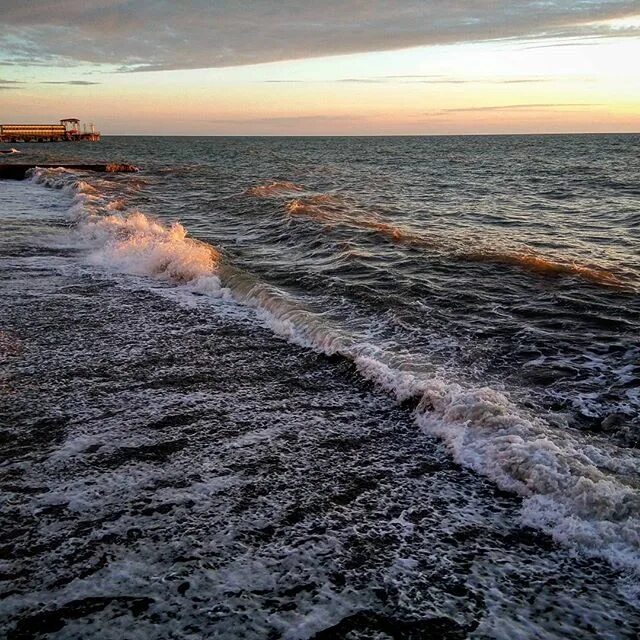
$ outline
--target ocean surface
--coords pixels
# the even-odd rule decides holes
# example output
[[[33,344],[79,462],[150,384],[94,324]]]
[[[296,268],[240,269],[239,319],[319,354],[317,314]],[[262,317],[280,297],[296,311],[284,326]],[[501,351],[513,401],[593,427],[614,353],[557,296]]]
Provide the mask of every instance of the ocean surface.
[[[6,162],[125,162],[140,167],[137,173],[83,173],[60,169],[37,169],[23,182],[0,182],[0,346],[2,535],[0,616],[9,637],[106,638],[635,638],[640,631],[640,135],[569,135],[541,136],[326,138],[220,138],[108,137],[98,144],[19,145]]]

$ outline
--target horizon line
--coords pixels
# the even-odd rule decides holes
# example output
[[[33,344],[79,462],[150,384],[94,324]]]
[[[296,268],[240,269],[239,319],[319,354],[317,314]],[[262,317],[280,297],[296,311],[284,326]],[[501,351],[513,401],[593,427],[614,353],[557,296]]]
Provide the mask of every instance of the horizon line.
[[[117,133],[101,134],[102,138],[111,137],[155,137],[214,138],[253,138],[257,137],[274,138],[321,138],[325,137],[338,138],[393,137],[457,137],[500,136],[543,136],[582,135],[640,135],[640,130],[635,131],[595,131],[533,132],[505,132],[451,133],[377,133],[355,134],[262,134],[258,133],[252,134],[157,134]]]

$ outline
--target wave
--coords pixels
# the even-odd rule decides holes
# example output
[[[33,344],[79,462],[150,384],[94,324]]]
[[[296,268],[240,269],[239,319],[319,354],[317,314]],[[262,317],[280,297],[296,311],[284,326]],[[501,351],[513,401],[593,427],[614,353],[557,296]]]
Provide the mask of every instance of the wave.
[[[6,155],[13,154],[19,154],[22,152],[17,149],[13,148],[9,148],[11,149],[0,149],[0,154]]]
[[[218,249],[189,237],[180,223],[167,224],[139,211],[109,211],[110,198],[100,188],[67,173],[38,170],[31,179],[45,185],[67,189],[75,196],[70,210],[75,220],[75,239],[89,249],[89,261],[114,271],[152,277],[217,297],[229,299],[255,309],[258,316],[276,333],[290,341],[328,355],[349,359],[361,374],[401,402],[410,401],[417,426],[426,433],[443,441],[457,463],[491,479],[499,487],[522,496],[521,522],[547,533],[560,543],[575,545],[587,554],[608,559],[614,566],[640,573],[640,493],[627,479],[638,475],[640,463],[635,453],[619,449],[610,443],[597,446],[578,432],[562,431],[515,406],[506,394],[487,387],[466,387],[439,376],[420,376],[392,365],[393,358],[380,347],[347,331],[306,306],[304,302],[261,282],[246,273],[224,264]],[[324,201],[322,215],[331,215],[331,206]],[[321,206],[307,201],[303,206]],[[295,216],[296,205],[290,203]]]
[[[73,172],[62,169],[39,169],[32,172],[32,181],[49,187],[67,190],[74,195],[70,210],[75,221],[74,236],[81,246],[90,250],[89,260],[92,264],[132,275],[148,276],[176,284],[188,284],[212,291],[220,287],[217,272],[220,255],[218,251],[210,245],[188,237],[186,229],[178,222],[167,224],[136,210],[126,212],[127,204],[124,198],[111,199],[105,190],[75,177]]]
[[[99,248],[91,255],[91,262],[131,274],[151,276],[178,284],[189,283],[197,283],[200,279],[215,277],[219,254],[212,246],[187,237],[186,229],[178,222],[166,226],[138,211],[128,214],[114,214],[104,217],[85,220],[78,229],[82,236],[98,244]]]
[[[245,191],[245,195],[249,196],[265,198],[277,196],[284,194],[289,194],[298,192],[302,192],[306,189],[300,185],[287,181],[274,181],[270,183],[258,185],[250,188]]]
[[[630,274],[617,274],[603,266],[584,264],[576,261],[541,254],[527,247],[517,248],[482,246],[482,241],[476,238],[447,238],[434,234],[427,234],[401,225],[390,223],[375,215],[358,209],[345,198],[330,194],[318,194],[289,200],[284,206],[286,212],[290,217],[302,216],[330,227],[341,226],[359,230],[371,231],[391,242],[410,247],[433,249],[448,258],[462,261],[514,266],[524,270],[551,277],[571,276],[602,286],[634,291],[639,285]]]
[[[538,254],[529,249],[518,251],[486,248],[475,251],[464,252],[459,255],[464,260],[476,262],[489,262],[496,264],[513,265],[537,273],[549,276],[573,276],[600,285],[621,289],[633,289],[633,283],[625,280],[611,271],[596,265],[592,266],[578,263],[574,261],[565,261]]]
[[[371,230],[395,242],[419,246],[434,246],[434,243],[423,235],[411,231],[398,225],[393,225],[371,214],[367,214],[351,207],[347,199],[339,195],[331,194],[318,194],[288,201],[285,205],[285,210],[289,216],[304,216],[313,220],[323,222],[330,226],[348,226],[362,230]]]
[[[71,170],[59,167],[61,168],[49,168],[45,169],[39,168],[29,169],[25,175],[25,178],[36,184],[39,184],[49,188],[63,189],[73,194],[81,191],[80,182]]]

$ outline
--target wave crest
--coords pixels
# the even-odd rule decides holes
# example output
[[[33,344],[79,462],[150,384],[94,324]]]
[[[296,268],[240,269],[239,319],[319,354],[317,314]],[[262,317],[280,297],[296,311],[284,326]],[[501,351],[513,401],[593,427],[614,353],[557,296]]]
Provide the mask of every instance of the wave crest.
[[[113,185],[97,182],[92,184],[66,169],[38,169],[32,173],[31,180],[48,187],[66,190],[74,195],[70,211],[76,224],[74,234],[82,246],[90,250],[89,261],[111,270],[134,275],[147,276],[178,284],[190,284],[208,291],[219,290],[219,280],[217,275],[220,253],[210,245],[188,237],[186,229],[178,222],[167,224],[139,211],[127,211],[126,199],[109,197]]]
[[[115,214],[99,218],[93,218],[82,223],[78,230],[83,237],[98,241],[99,247],[93,253],[91,257],[92,262],[135,275],[146,275],[180,284],[193,282],[201,278],[215,275],[220,254],[211,246],[189,238],[185,229],[180,223],[174,223],[168,226],[153,219],[140,212],[135,212],[127,215]]]
[[[265,198],[305,191],[304,187],[289,181],[274,181],[267,184],[257,185],[246,190],[245,195],[256,197]]]
[[[504,394],[490,388],[467,388],[440,379],[422,380],[387,366],[379,358],[355,353],[352,357],[361,373],[394,395],[400,401],[415,397],[418,401],[414,416],[421,429],[443,441],[459,464],[491,479],[501,488],[523,496],[522,523],[546,532],[559,542],[577,545],[587,554],[608,559],[612,565],[640,572],[640,496],[637,491],[603,469],[617,469],[621,473],[638,473],[638,461],[632,456],[601,450],[596,454],[569,433],[554,431],[544,422],[519,413]]]

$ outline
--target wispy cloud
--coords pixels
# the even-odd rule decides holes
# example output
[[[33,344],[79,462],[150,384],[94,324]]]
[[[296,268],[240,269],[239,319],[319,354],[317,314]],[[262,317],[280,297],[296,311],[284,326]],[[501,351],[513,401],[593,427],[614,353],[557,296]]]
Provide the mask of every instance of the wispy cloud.
[[[424,115],[431,116],[438,116],[458,113],[475,112],[485,112],[529,110],[544,110],[562,108],[585,108],[601,106],[603,105],[588,103],[530,103],[526,104],[518,104],[479,106],[456,108],[450,108],[437,110],[425,113]]]
[[[71,80],[67,81],[43,81],[38,84],[57,85],[63,85],[82,86],[97,85],[102,83],[99,82],[80,80]]]
[[[99,82],[82,80],[50,81],[41,81],[36,83],[16,80],[2,79],[0,77],[0,89],[20,89],[26,86],[36,84],[43,85],[50,85],[85,86],[102,84]]]
[[[259,81],[263,83],[306,84],[328,84],[332,83],[351,84],[453,84],[526,84],[550,82],[549,78],[538,77],[534,78],[510,78],[482,79],[458,78],[435,75],[388,75],[390,76],[367,77],[354,77],[319,80],[309,80],[299,79],[291,80],[281,79]]]
[[[37,3],[20,0],[2,0],[1,58],[24,65],[76,63],[85,62],[118,65],[129,71],[233,66],[318,56],[397,49],[416,46],[528,37],[544,41],[551,37],[626,36],[639,33],[640,29],[615,29],[604,22],[638,14],[638,0],[556,0],[547,3],[536,0],[369,0],[265,0],[250,2],[236,0],[161,2],[154,0],[41,0]]]
[[[24,83],[21,81],[0,78],[0,90],[15,90],[20,89]]]
[[[300,123],[302,124],[307,123],[345,121],[351,121],[360,120],[360,117],[352,115],[307,115],[303,116],[278,116],[251,118],[208,119],[204,122],[211,124],[226,124],[253,125],[264,125],[287,126]]]

